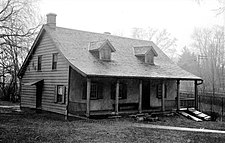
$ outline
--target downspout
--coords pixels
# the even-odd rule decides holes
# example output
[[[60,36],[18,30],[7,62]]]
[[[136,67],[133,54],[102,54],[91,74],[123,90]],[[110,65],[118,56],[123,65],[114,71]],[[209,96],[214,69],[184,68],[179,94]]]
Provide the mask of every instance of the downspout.
[[[66,102],[66,113],[65,120],[69,119],[68,118],[68,112],[69,106],[68,108],[69,104],[69,100],[70,86],[70,78],[71,72],[71,68],[69,65],[69,69],[68,80],[68,88]]]

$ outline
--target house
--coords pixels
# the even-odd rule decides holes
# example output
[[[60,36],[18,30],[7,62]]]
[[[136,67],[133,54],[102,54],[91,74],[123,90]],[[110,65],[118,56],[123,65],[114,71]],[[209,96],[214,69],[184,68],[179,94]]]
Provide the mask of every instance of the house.
[[[180,109],[180,102],[179,89],[181,80],[187,80],[195,82],[195,95],[197,102],[197,85],[201,83],[202,79],[182,69],[172,62],[153,42],[122,37],[114,36],[109,33],[102,34],[64,28],[56,27],[56,14],[51,13],[47,15],[47,24],[43,25],[18,74],[21,84],[21,107],[34,108],[58,113],[66,115],[71,115],[75,114],[88,116],[106,114],[119,114],[123,112],[130,112],[163,111],[175,108]]]

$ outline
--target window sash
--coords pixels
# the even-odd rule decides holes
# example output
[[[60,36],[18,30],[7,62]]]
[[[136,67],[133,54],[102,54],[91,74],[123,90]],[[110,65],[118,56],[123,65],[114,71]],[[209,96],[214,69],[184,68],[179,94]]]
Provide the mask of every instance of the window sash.
[[[65,95],[65,86],[61,85],[57,85],[56,88],[56,102],[61,103],[65,102],[64,101]]]
[[[62,102],[62,100],[63,96],[59,94],[57,96],[57,102]]]
[[[42,60],[42,56],[38,56],[38,61],[37,70],[40,71],[41,71]]]
[[[91,87],[90,98],[93,99],[97,99],[98,97],[98,87],[96,83],[91,83]]]
[[[110,49],[107,49],[103,48],[102,50],[101,48],[100,56],[102,57],[99,57],[103,60],[110,60],[111,58],[111,53]]]
[[[99,99],[103,99],[103,86],[102,84],[97,82],[98,83],[93,82],[95,83],[91,83],[90,99],[92,100]],[[84,82],[82,87],[83,89],[82,99],[86,100],[87,94],[87,86],[86,82]]]
[[[58,53],[54,53],[52,57],[52,67],[53,71],[55,69],[57,69],[57,65],[58,57]]]

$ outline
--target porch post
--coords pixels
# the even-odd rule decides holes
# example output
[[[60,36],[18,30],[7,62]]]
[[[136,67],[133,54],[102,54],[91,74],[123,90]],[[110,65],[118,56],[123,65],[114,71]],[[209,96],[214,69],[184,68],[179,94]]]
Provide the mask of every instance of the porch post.
[[[117,80],[116,87],[116,99],[115,103],[116,101],[115,106],[115,111],[117,116],[119,112],[119,80]]]
[[[161,105],[161,109],[163,113],[165,110],[165,98],[164,100],[165,94],[165,81],[163,81],[162,84],[162,92]]]
[[[90,98],[91,84],[91,79],[87,79],[87,93],[86,106],[86,116],[89,117],[90,115]]]
[[[142,80],[140,80],[139,87],[139,93],[140,91],[139,96],[139,109],[138,107],[139,113],[142,113]]]
[[[181,110],[180,109],[180,80],[177,80],[177,111]]]
[[[197,80],[195,80],[194,85],[194,89],[195,103],[195,109],[198,109],[198,91],[197,84]]]

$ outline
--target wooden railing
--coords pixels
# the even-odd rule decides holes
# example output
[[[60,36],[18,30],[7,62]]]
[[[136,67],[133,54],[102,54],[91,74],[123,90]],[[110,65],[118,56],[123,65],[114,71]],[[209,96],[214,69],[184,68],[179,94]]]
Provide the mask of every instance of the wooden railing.
[[[180,100],[180,107],[183,108],[189,108],[194,107],[195,103],[195,102],[194,98],[183,98],[181,99]],[[166,100],[165,103],[165,108],[168,110],[172,109],[176,109],[177,107],[177,103],[176,102],[178,101],[174,100]]]

